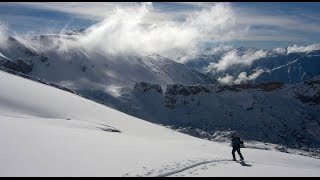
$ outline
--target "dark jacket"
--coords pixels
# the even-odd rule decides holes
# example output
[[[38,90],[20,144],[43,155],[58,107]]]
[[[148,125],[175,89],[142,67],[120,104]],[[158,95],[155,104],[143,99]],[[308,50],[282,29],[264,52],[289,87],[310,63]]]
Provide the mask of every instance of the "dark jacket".
[[[241,144],[241,141],[239,137],[236,137],[232,138],[232,147],[236,148],[240,148]]]

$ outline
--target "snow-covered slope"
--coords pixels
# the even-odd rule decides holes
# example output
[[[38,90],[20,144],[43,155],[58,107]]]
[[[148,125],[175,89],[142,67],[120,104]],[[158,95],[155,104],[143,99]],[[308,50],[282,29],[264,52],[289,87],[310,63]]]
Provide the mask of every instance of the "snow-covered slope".
[[[125,114],[64,91],[0,71],[0,155],[0,176],[183,176],[187,175],[206,176],[319,176],[320,160],[301,156],[277,152],[245,148],[241,151],[246,159],[245,163],[240,164],[231,161],[231,149],[228,144],[216,143],[188,136]]]

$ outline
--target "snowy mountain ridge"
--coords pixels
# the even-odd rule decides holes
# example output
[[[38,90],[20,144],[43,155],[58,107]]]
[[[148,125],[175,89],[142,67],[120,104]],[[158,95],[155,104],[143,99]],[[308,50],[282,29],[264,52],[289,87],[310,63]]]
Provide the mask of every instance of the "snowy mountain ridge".
[[[314,44],[307,46],[301,46],[301,47],[294,45],[287,48],[278,48],[269,50],[253,48],[237,48],[220,46],[211,50],[207,50],[202,52],[190,59],[185,64],[190,68],[195,69],[206,74],[212,78],[216,79],[220,79],[220,83],[230,84],[251,83],[256,83],[276,81],[280,81],[288,83],[295,83],[302,82],[320,74],[319,67],[320,48],[319,44]],[[251,75],[256,75],[250,79],[249,76]],[[246,73],[244,78],[242,75]]]
[[[7,47],[0,47],[0,52],[10,60],[1,59],[3,66],[47,80],[56,83],[64,83],[65,87],[77,81],[77,85],[82,84],[82,86],[73,87],[72,85],[68,86],[73,88],[94,87],[100,86],[102,91],[111,87],[132,87],[137,82],[144,81],[152,83],[159,83],[163,86],[170,83],[192,84],[211,83],[211,79],[192,70],[183,65],[161,56],[152,54],[140,55],[119,55],[121,56],[106,55],[99,52],[82,47],[72,45],[77,43],[75,37],[80,35],[41,35],[30,39],[24,40],[9,36]]]

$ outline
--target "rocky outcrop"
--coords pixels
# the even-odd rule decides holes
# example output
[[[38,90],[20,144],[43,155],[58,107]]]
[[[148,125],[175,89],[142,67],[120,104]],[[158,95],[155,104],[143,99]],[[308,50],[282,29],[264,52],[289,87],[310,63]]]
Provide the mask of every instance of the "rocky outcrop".
[[[134,91],[137,92],[147,92],[153,90],[161,94],[163,93],[161,86],[157,84],[153,84],[144,82],[138,82],[140,83],[136,83],[134,87]]]
[[[43,52],[40,57],[40,61],[43,62],[43,63],[48,61],[48,58]]]
[[[33,67],[33,63],[29,62],[25,62],[24,60],[20,59],[16,60],[18,61],[4,60],[2,61],[0,65],[4,67],[12,70],[15,71],[27,74],[28,73],[32,71]]]
[[[200,93],[210,93],[210,90],[208,89],[204,86],[200,85],[192,86],[188,86],[176,84],[172,85],[168,85],[165,93],[166,97],[168,95],[184,95],[182,96],[196,95]]]
[[[269,92],[280,88],[284,86],[284,83],[282,82],[270,82],[266,83],[252,84],[245,84],[233,85],[234,87],[242,89],[259,89]]]
[[[264,91],[269,92],[278,89],[282,88],[284,85],[284,83],[282,82],[268,82],[268,83],[250,84],[244,84],[232,85],[228,85],[220,86],[217,92],[218,93],[227,90],[235,92],[238,92],[243,90],[252,89],[260,89]]]
[[[319,105],[320,103],[320,76],[319,76],[307,81],[305,81],[301,86],[297,86],[294,90],[296,100],[297,99],[304,103],[307,103],[313,105]]]
[[[12,44],[17,46],[17,47],[20,51],[25,53],[27,55],[31,57],[39,56],[39,52],[38,54],[35,50],[29,48],[21,43],[15,38],[11,36],[9,36],[8,39],[8,41],[12,43],[11,46]]]
[[[206,87],[201,85],[191,86],[181,85],[175,84],[173,85],[168,85],[166,90],[164,100],[164,104],[167,108],[174,109],[177,101],[178,96],[180,96],[180,95],[185,97],[202,93],[210,93],[210,90]],[[189,104],[189,102],[188,101],[184,101],[183,100],[184,104]]]

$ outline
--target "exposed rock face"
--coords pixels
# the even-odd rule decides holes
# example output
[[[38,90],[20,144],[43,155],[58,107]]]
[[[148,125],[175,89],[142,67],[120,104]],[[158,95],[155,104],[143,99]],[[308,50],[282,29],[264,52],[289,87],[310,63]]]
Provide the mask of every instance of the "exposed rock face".
[[[159,93],[162,94],[163,92],[161,86],[157,84],[153,84],[144,82],[139,82],[141,83],[136,83],[134,87],[134,91],[147,92],[153,90],[154,90]]]
[[[48,58],[43,52],[40,57],[40,61],[44,63],[44,62],[48,61]]]
[[[194,95],[198,94],[202,92],[206,93],[210,93],[209,89],[201,85],[193,86],[188,86],[175,84],[173,85],[168,85],[167,88],[166,92],[166,96],[169,95],[181,95],[185,96]]]
[[[13,45],[17,45],[17,49],[22,52],[24,52],[25,55],[32,57],[39,56],[39,52],[38,54],[35,50],[29,48],[22,44],[15,38],[11,36],[9,36],[8,39],[8,41],[12,43],[12,44],[9,45],[15,44]]]
[[[216,92],[218,93],[227,90],[235,92],[237,92],[249,89],[260,89],[264,91],[269,92],[278,89],[282,88],[284,85],[284,83],[282,82],[270,82],[266,83],[252,84],[247,84],[231,85],[227,85],[219,86],[218,92],[217,90]]]
[[[25,62],[24,60],[20,59],[19,59],[16,61],[5,60],[0,64],[3,66],[9,69],[19,72],[23,73],[27,73],[31,72],[33,68],[33,64],[30,62]]]
[[[281,88],[284,84],[283,82],[268,82],[268,83],[252,84],[245,84],[235,85],[233,86],[241,89],[261,89],[268,92],[273,91],[273,90]]]
[[[200,85],[194,86],[188,86],[175,84],[173,85],[168,85],[166,90],[164,100],[164,104],[167,108],[174,109],[177,101],[178,96],[183,95],[181,96],[188,97],[186,96],[196,95],[202,93],[210,93],[210,90],[204,86]],[[184,101],[183,100],[184,104],[189,104],[189,102],[188,101]]]
[[[32,57],[39,56],[39,54],[37,52],[25,47],[24,49],[24,53]]]
[[[304,82],[302,85],[294,89],[295,95],[295,97],[301,101],[301,102],[308,103],[312,105],[319,105],[320,103],[320,77],[316,77],[312,79]]]

